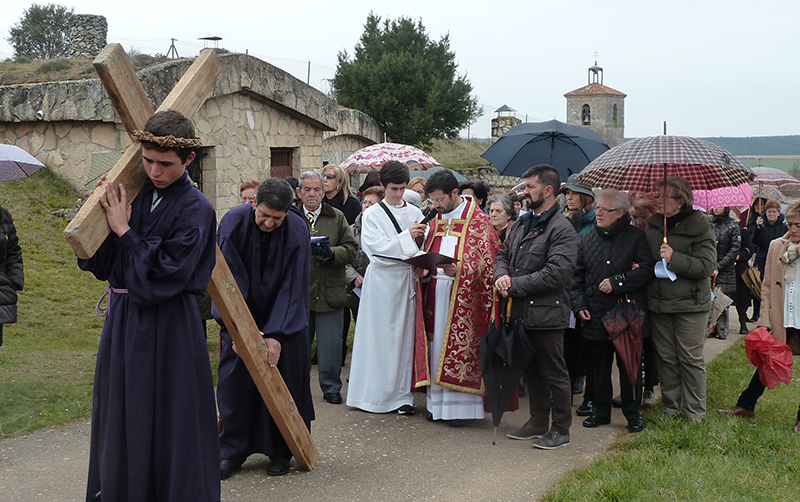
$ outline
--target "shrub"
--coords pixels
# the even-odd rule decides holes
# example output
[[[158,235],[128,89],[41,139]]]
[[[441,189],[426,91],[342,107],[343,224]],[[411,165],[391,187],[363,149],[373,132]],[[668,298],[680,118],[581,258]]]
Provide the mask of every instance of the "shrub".
[[[70,61],[66,59],[58,59],[43,63],[36,69],[35,74],[42,74],[54,72],[68,69],[73,65]]]

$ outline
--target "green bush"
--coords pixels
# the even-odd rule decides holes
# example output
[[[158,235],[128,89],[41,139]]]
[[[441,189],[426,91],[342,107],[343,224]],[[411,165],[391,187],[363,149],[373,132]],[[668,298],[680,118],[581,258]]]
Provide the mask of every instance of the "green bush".
[[[48,61],[40,65],[35,71],[36,74],[41,74],[50,73],[63,70],[69,69],[72,65],[71,61],[64,59],[58,59],[56,60]]]
[[[18,56],[14,61],[15,63],[20,64],[28,64],[32,62],[32,59],[26,56]]]

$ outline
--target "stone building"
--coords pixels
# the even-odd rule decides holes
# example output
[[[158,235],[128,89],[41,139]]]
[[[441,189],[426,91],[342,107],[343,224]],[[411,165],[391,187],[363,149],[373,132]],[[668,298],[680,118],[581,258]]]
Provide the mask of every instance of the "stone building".
[[[504,105],[494,111],[499,115],[491,120],[491,142],[494,143],[514,126],[519,125],[522,121],[514,115],[515,110],[504,104]]]
[[[299,174],[305,170],[322,168],[325,162],[338,164],[354,151],[382,140],[383,132],[374,120],[363,113],[338,107],[334,100],[280,69],[254,57],[242,54],[220,55],[222,74],[215,83],[211,95],[193,119],[204,146],[190,173],[220,215],[239,202],[239,185],[246,180]],[[17,145],[35,156],[84,194],[101,175],[111,168],[131,142],[98,78],[86,80],[0,86],[0,141]],[[138,74],[144,89],[156,109],[191,65],[192,60],[176,60],[142,70]]]
[[[67,40],[68,50],[67,57],[72,58],[93,58],[97,56],[107,44],[107,32],[108,28],[106,18],[99,15],[75,14],[69,18],[67,30]]]
[[[588,84],[564,95],[567,101],[566,123],[587,126],[599,134],[612,148],[623,142],[624,138],[624,101],[626,94],[603,85],[603,69],[596,64],[588,69]]]

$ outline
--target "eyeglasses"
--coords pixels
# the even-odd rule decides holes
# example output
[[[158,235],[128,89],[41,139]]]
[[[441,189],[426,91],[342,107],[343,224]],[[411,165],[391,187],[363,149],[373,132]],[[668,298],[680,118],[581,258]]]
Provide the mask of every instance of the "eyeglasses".
[[[333,174],[328,173],[330,174],[325,174],[322,176],[326,179],[332,180],[336,178],[336,176],[337,175]]]
[[[681,199],[681,197],[679,196],[670,195],[666,195],[667,198],[677,200]],[[662,195],[656,194],[654,196],[655,199],[660,199]]]
[[[620,210],[620,208],[617,208],[609,209],[596,206],[595,209],[596,214],[603,214]]]
[[[443,196],[443,197],[435,199],[430,199],[433,203],[438,204],[442,203],[445,198],[449,197],[449,195],[448,195]]]

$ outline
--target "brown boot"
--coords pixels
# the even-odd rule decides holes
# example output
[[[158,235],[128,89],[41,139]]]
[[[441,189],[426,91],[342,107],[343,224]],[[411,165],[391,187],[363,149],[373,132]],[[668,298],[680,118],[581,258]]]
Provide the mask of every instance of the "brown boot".
[[[754,410],[748,410],[738,406],[736,406],[727,410],[718,410],[719,413],[724,414],[735,416],[740,416],[748,418],[754,418]]]

